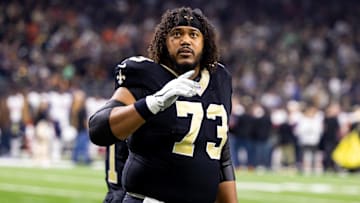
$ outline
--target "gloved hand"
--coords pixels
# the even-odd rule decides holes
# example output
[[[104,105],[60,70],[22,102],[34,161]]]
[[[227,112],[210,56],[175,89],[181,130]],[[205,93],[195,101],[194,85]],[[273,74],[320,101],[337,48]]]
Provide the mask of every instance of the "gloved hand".
[[[193,75],[195,71],[191,70],[181,75],[177,78],[170,81],[160,90],[154,94],[146,97],[146,104],[149,110],[154,114],[164,110],[167,108],[177,100],[179,96],[190,97],[194,96],[199,92],[201,88],[199,83],[195,81],[188,79]]]

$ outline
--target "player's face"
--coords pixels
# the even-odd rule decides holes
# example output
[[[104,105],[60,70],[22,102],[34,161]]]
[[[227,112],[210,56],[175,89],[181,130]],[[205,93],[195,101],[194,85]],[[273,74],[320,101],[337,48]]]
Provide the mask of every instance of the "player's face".
[[[173,67],[180,73],[182,73],[195,68],[199,67],[204,45],[204,38],[202,33],[196,28],[189,26],[177,26],[172,29],[168,35],[166,41],[167,48],[170,56],[170,58],[176,67]]]

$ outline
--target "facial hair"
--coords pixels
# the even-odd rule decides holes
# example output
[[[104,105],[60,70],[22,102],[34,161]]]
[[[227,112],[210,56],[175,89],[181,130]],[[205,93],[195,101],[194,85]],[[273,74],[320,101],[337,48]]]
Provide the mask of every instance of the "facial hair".
[[[188,71],[192,70],[196,69],[195,68],[200,62],[201,61],[197,60],[193,63],[187,63],[181,64],[177,63],[175,58],[173,56],[169,56],[170,62],[173,65],[171,66],[174,71],[180,75]]]
[[[194,63],[190,64],[189,63],[183,64],[179,64],[175,62],[174,63],[174,67],[175,71],[179,73],[180,74],[182,74],[188,71],[195,69],[195,68],[197,64],[198,63]]]

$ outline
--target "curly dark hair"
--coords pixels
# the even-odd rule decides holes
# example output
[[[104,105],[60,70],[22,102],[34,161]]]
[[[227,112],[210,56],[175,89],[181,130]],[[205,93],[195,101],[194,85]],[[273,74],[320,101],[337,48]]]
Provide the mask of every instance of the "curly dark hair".
[[[219,50],[218,48],[215,29],[208,19],[203,14],[198,8],[194,10],[188,7],[181,7],[171,10],[167,10],[163,15],[160,23],[156,26],[155,32],[148,49],[148,54],[151,59],[158,63],[168,65],[170,64],[168,51],[166,45],[166,40],[167,36],[171,29],[175,27],[179,21],[180,15],[185,13],[189,14],[197,19],[200,23],[201,28],[200,29],[204,37],[204,43],[203,54],[200,63],[200,68],[206,68],[211,71],[214,70],[219,59]]]

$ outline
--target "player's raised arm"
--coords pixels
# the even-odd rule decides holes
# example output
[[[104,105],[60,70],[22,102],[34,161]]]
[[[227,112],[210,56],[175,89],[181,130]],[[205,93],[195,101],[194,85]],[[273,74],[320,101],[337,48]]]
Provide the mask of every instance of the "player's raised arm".
[[[94,144],[104,146],[112,144],[116,141],[116,139],[124,140],[142,125],[145,121],[148,118],[167,108],[175,102],[179,96],[190,97],[196,95],[200,88],[200,86],[197,82],[187,79],[193,76],[194,72],[193,70],[185,73],[167,83],[163,88],[152,95],[149,95],[135,102],[135,99],[131,92],[125,87],[119,87],[114,93],[110,101],[105,104],[100,110],[90,117],[89,122],[89,132],[91,140]]]
[[[145,122],[144,120],[136,110],[132,104],[135,102],[135,99],[128,89],[124,87],[119,87],[114,93],[112,97],[106,104],[90,117],[89,122],[89,133],[91,141],[96,145],[105,146],[115,143],[117,139],[123,140],[135,130]]]

